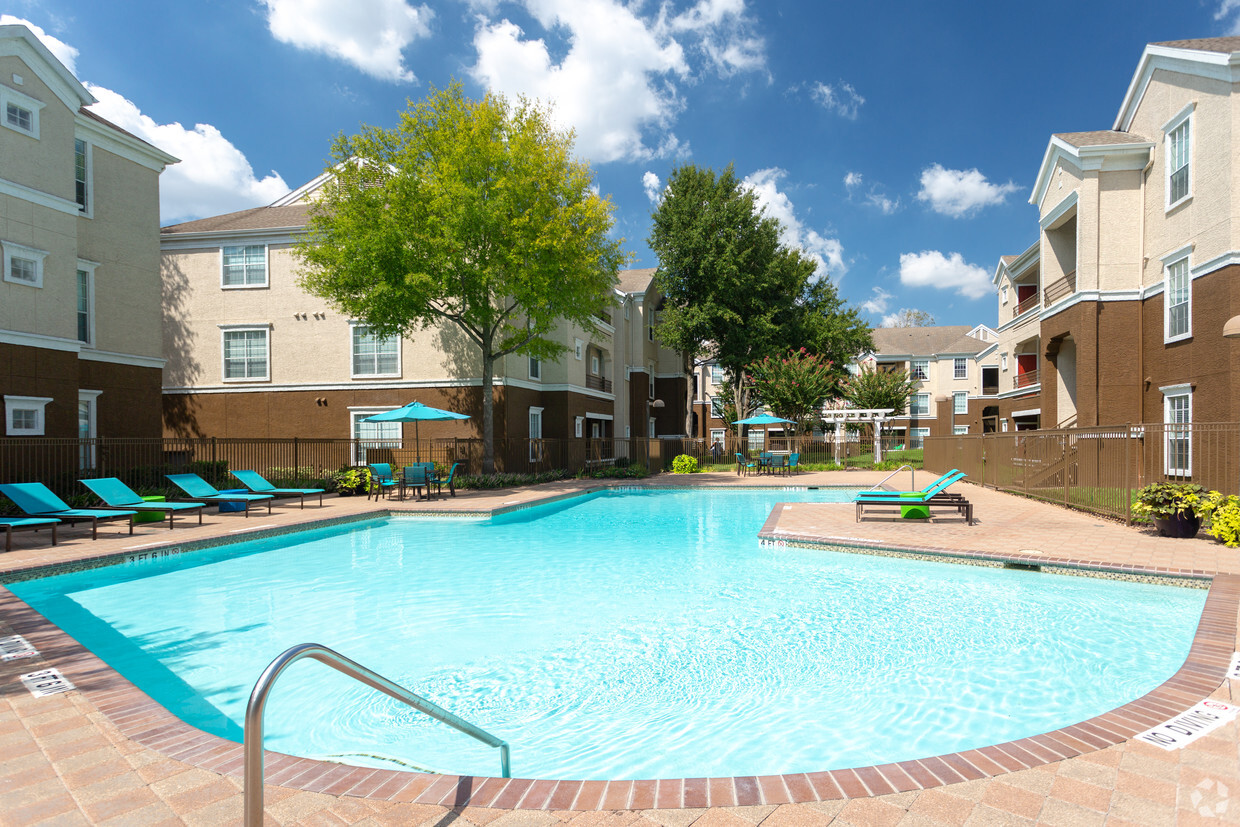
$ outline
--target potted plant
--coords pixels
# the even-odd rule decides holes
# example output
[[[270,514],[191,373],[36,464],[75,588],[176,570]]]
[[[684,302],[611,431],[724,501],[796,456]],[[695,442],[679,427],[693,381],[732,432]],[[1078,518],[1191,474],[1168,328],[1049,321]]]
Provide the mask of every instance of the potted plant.
[[[1193,538],[1200,528],[1202,517],[1211,510],[1205,488],[1198,484],[1161,482],[1148,485],[1137,491],[1134,499],[1133,514],[1138,517],[1152,520],[1161,535],[1169,537],[1184,538]]]

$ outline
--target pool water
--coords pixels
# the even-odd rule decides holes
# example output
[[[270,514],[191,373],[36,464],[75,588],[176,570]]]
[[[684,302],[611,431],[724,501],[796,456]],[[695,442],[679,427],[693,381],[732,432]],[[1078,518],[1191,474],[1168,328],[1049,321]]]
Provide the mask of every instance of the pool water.
[[[825,490],[598,493],[489,519],[393,518],[287,535],[149,563],[120,565],[10,585],[12,590],[186,722],[239,742],[246,700],[259,674],[278,653],[304,641],[327,645],[510,742],[514,776],[554,778],[644,778],[788,773],[884,763],[979,747],[1052,730],[1114,708],[1155,688],[1184,663],[1206,591],[761,544],[755,538],[775,502],[846,501],[853,492]],[[287,670],[267,704],[267,748],[366,765],[497,775],[497,752],[309,660]]]

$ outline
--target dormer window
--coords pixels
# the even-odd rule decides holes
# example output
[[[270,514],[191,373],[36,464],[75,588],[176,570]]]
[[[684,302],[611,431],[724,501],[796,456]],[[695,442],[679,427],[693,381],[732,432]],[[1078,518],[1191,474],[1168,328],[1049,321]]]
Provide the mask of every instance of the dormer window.
[[[5,127],[36,139],[39,139],[39,116],[43,103],[23,93],[9,87],[0,85],[0,123]]]

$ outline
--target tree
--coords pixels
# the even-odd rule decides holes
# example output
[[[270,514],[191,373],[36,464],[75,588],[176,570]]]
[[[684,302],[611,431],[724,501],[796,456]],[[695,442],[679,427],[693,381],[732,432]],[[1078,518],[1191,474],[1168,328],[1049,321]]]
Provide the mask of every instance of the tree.
[[[892,416],[901,416],[905,412],[910,396],[918,386],[917,380],[912,379],[907,372],[896,370],[880,370],[863,365],[860,372],[844,381],[841,386],[841,395],[856,408],[867,409],[878,409],[889,408],[893,409]]]
[[[515,106],[492,92],[479,101],[466,98],[459,83],[407,108],[394,129],[365,126],[359,135],[337,137],[332,148],[334,182],[312,208],[307,234],[296,249],[305,265],[300,285],[371,328],[377,336],[406,335],[446,322],[462,331],[481,356],[483,471],[494,471],[493,377],[495,361],[514,353],[555,360],[567,347],[547,337],[559,324],[570,322],[594,332],[594,313],[604,310],[624,259],[620,240],[610,239],[612,204],[593,192],[590,166],[571,157],[573,133],[554,130],[549,110],[521,98]]]
[[[883,327],[896,328],[931,326],[935,324],[935,317],[928,312],[919,309],[903,308],[884,321]]]
[[[870,345],[868,331],[855,314],[841,313],[842,301],[825,277],[814,282],[816,264],[800,251],[781,244],[779,221],[763,213],[752,190],[742,187],[731,166],[719,173],[687,164],[673,170],[660,205],[654,213],[649,245],[660,259],[654,285],[665,298],[658,333],[664,344],[684,352],[687,358],[711,358],[720,364],[731,381],[734,407],[739,411],[749,410],[752,385],[745,372],[754,361],[804,347],[827,356],[836,364],[844,364]],[[844,334],[853,327],[860,335]]]
[[[749,373],[753,377],[754,389],[759,400],[777,416],[795,421],[794,432],[810,429],[819,418],[823,402],[836,389],[838,381],[832,362],[824,357],[809,353],[804,347],[784,357],[768,357],[750,366]]]

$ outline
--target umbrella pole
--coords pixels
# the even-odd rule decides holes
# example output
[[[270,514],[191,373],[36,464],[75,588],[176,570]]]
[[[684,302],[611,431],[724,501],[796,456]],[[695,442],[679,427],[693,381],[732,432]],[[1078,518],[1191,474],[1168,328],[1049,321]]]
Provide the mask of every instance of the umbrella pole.
[[[417,458],[416,461],[420,463],[420,423],[415,420],[415,449]]]

